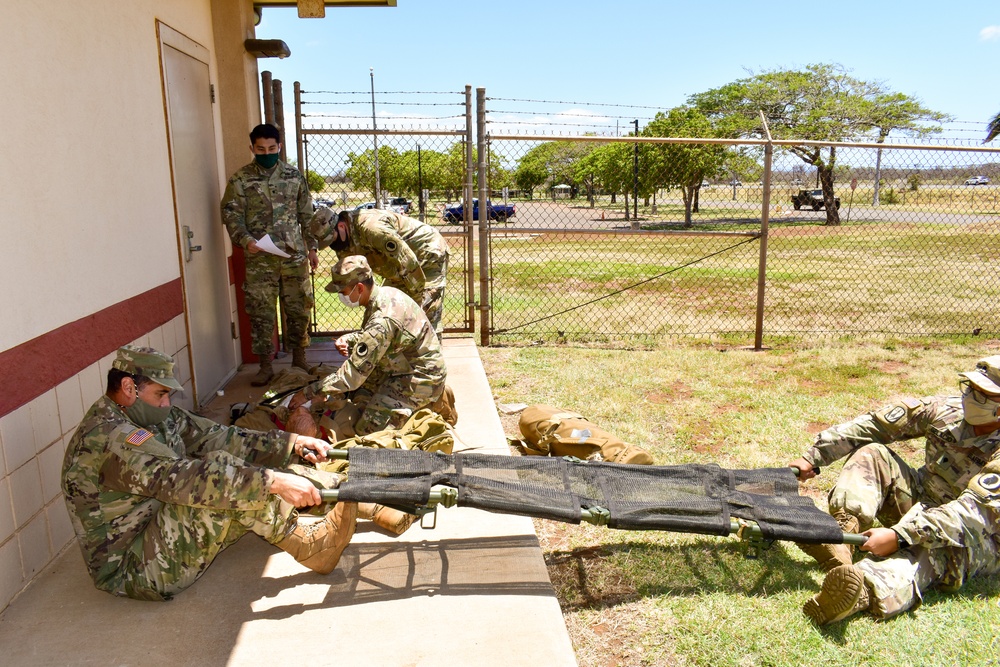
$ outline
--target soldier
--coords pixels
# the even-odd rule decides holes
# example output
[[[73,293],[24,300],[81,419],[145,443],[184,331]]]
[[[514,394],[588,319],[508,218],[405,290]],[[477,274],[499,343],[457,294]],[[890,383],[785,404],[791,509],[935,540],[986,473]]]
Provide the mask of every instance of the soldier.
[[[281,147],[279,130],[265,123],[254,128],[250,135],[254,161],[236,172],[229,180],[221,205],[222,217],[233,243],[246,251],[246,278],[243,286],[247,312],[251,322],[251,349],[260,359],[259,373],[250,381],[253,386],[265,386],[272,378],[273,333],[276,321],[276,301],[280,296],[286,319],[285,343],[293,349],[292,365],[309,370],[304,351],[310,344],[308,325],[314,298],[309,270],[318,267],[317,242],[307,230],[314,206],[306,181],[296,168],[279,160]],[[276,246],[290,256],[285,258],[261,250],[257,243],[266,233]]]
[[[790,465],[799,469],[803,480],[816,476],[812,467],[849,457],[829,497],[830,512],[847,532],[860,532],[869,539],[860,548],[883,559],[864,559],[853,565],[852,554],[845,545],[813,545],[806,548],[828,572],[820,592],[805,604],[802,611],[818,624],[828,624],[865,610],[880,618],[888,618],[919,605],[924,591],[933,586],[950,592],[960,587],[969,577],[1000,572],[1000,355],[980,359],[974,372],[960,373],[961,396],[942,396],[902,400],[818,434],[815,445]],[[915,470],[885,445],[922,436],[926,439],[925,465]],[[872,527],[876,517],[883,527]]]
[[[442,332],[443,295],[445,290],[448,259],[448,244],[436,229],[418,220],[390,211],[374,209],[360,211],[355,221],[347,211],[341,211],[334,224],[330,209],[320,209],[315,215],[311,225],[312,234],[318,239],[320,247],[330,246],[340,258],[352,255],[362,255],[366,257],[373,271],[384,278],[384,285],[398,289],[415,300],[426,314],[439,338]]]
[[[325,574],[333,570],[353,534],[357,509],[355,503],[339,503],[316,523],[301,522],[296,508],[320,505],[319,489],[338,486],[340,477],[288,461],[294,453],[302,457],[304,447],[324,454],[331,447],[324,441],[280,431],[260,432],[222,426],[170,404],[170,391],[182,388],[173,375],[173,358],[152,349],[127,346],[120,348],[108,376],[108,392],[91,407],[69,443],[63,462],[62,485],[72,523],[96,588],[118,595],[147,600],[166,600],[195,582],[220,552],[247,532],[253,532],[290,554],[309,569]],[[318,456],[307,452],[304,458],[315,463]]]
[[[398,289],[375,285],[371,268],[364,256],[348,256],[337,261],[332,270],[332,279],[325,290],[339,293],[341,301],[349,307],[363,306],[365,310],[361,330],[344,335],[335,341],[336,349],[348,358],[337,372],[310,384],[293,397],[289,407],[293,409],[321,395],[327,399],[347,395],[362,413],[354,429],[360,436],[388,428],[399,428],[412,413],[437,401],[445,389],[446,369],[439,341],[426,316],[415,302]]]

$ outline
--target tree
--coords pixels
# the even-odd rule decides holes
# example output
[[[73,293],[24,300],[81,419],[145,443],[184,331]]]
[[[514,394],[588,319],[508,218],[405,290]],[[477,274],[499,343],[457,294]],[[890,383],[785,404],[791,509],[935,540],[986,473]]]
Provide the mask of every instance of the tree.
[[[539,144],[533,148],[519,160],[513,174],[513,181],[518,188],[529,192],[529,199],[533,189],[546,184],[550,186],[561,183],[571,184],[575,189],[579,184],[576,166],[578,161],[595,149],[588,142],[553,141]]]
[[[625,219],[629,220],[628,192],[633,180],[633,145],[624,143],[610,143],[601,145],[590,150],[588,154],[576,161],[574,172],[575,179],[580,180],[590,178],[604,190],[613,193],[625,193]]]
[[[1000,112],[988,123],[987,132],[987,136],[983,143],[990,142],[1000,134]]]
[[[307,170],[306,179],[310,192],[320,192],[325,188],[326,184],[325,178],[316,172],[311,170]]]
[[[945,114],[932,111],[921,106],[918,101],[900,93],[885,92],[876,96],[875,105],[877,143],[883,144],[891,131],[896,130],[910,136],[920,136],[941,131],[938,125],[929,126],[920,124],[929,121],[937,123],[949,121],[951,117]],[[882,149],[880,147],[877,152],[874,182],[873,205],[879,206]]]
[[[655,187],[680,188],[685,208],[685,227],[692,227],[692,212],[702,181],[720,174],[726,159],[727,150],[725,146],[710,144],[655,144],[645,147],[645,152],[651,155],[648,173],[652,175]],[[661,137],[713,137],[716,131],[708,117],[696,108],[682,106],[673,109],[666,113],[659,112],[643,130],[643,135]]]
[[[764,133],[759,113],[763,112],[772,136],[777,139],[800,139],[816,141],[847,141],[885,135],[894,130],[913,132],[934,132],[940,129],[923,123],[944,119],[944,115],[925,109],[913,98],[888,91],[882,83],[863,81],[850,76],[842,66],[831,64],[813,64],[802,71],[786,70],[766,71],[691,97],[689,101],[712,119],[716,127],[734,137],[763,137]],[[789,151],[817,169],[823,193],[828,226],[840,224],[839,213],[834,203],[834,169],[836,165],[836,147],[802,145],[790,147]]]

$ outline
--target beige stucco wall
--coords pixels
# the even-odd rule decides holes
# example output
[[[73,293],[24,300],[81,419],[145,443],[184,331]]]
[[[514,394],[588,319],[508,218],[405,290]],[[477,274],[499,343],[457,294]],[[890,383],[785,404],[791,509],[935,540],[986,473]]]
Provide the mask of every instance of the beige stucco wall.
[[[0,3],[3,100],[0,109],[4,156],[0,161],[0,181],[3,185],[0,234],[0,353],[179,278],[180,273],[157,36],[157,19],[203,46],[210,52],[210,79],[218,81],[213,21],[225,20],[233,8],[246,12],[251,0],[38,0]],[[0,612],[74,538],[59,485],[63,452],[85,411],[101,395],[112,354],[70,373],[74,373],[0,418]],[[191,408],[192,384],[185,316],[180,314],[133,340],[176,356],[178,377],[188,391],[174,398],[175,404]],[[226,179],[220,104],[214,105],[220,193]],[[248,128],[246,116],[227,121]],[[0,377],[0,392],[9,387],[9,378]]]
[[[0,41],[5,103],[0,106],[0,126],[4,131],[5,159],[0,161],[0,182],[4,183],[3,244],[0,280],[4,312],[18,314],[0,319],[0,351],[9,348],[180,276],[163,106],[156,26],[157,18],[209,49],[213,55],[209,73],[216,79],[210,0],[132,0],[44,1],[31,2],[5,2],[0,12],[5,37]],[[218,156],[224,155],[216,104]]]

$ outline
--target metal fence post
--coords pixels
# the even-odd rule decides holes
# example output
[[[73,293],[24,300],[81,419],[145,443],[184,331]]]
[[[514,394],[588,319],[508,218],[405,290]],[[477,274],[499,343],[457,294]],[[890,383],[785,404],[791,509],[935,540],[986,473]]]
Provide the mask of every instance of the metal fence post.
[[[274,124],[274,101],[273,96],[272,73],[269,71],[263,71],[261,74],[261,84],[264,118],[263,122],[269,124]]]
[[[486,127],[485,88],[480,86],[477,90],[477,130],[479,205],[478,211],[479,247],[480,303],[480,324],[481,344],[487,347],[490,343],[489,310],[490,301],[488,261],[489,227],[489,209],[487,185],[487,160],[488,150],[486,135]]]
[[[763,184],[761,220],[761,234],[760,239],[758,277],[754,351],[762,351],[762,340],[765,294],[770,195],[770,189],[773,149],[772,138],[764,114],[760,112],[761,118],[768,143],[765,146]]]
[[[463,205],[462,225],[466,236],[467,261],[467,280],[469,300],[467,304],[468,313],[467,320],[474,326],[476,315],[475,311],[477,304],[475,289],[475,264],[474,234],[471,222],[471,203],[473,187],[473,142],[472,95],[472,86],[467,84],[465,88],[465,178],[462,195]]]
[[[296,81],[293,85],[295,118],[297,165],[305,177],[307,170],[304,158],[304,148],[302,132],[301,90],[300,82]]]
[[[280,157],[283,162],[287,162],[287,154],[286,150],[287,142],[287,137],[285,129],[282,87],[282,80],[273,80],[274,111],[275,123],[281,132]]]

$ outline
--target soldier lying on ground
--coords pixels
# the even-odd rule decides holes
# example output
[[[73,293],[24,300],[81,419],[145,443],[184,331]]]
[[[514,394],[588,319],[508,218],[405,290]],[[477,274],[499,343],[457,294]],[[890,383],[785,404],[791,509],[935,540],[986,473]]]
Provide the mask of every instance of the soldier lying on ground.
[[[339,293],[341,301],[349,307],[364,306],[362,329],[338,338],[335,344],[339,352],[348,358],[336,372],[308,385],[293,397],[288,407],[293,410],[307,402],[319,402],[346,397],[362,412],[354,431],[362,435],[389,428],[398,428],[417,410],[433,405],[442,395],[445,388],[446,368],[439,340],[426,316],[412,299],[397,289],[375,285],[371,269],[363,256],[349,256],[337,261],[332,270],[332,279],[325,290]]]
[[[353,534],[357,507],[352,503],[339,503],[316,523],[302,522],[297,509],[321,504],[319,488],[336,488],[341,477],[309,466],[288,463],[294,453],[315,464],[317,455],[303,452],[305,447],[324,457],[331,445],[322,440],[282,431],[258,432],[223,426],[170,404],[170,391],[182,388],[173,375],[174,359],[152,348],[121,347],[108,375],[108,392],[90,408],[70,442],[64,458],[62,484],[71,519],[90,573],[97,588],[118,595],[147,600],[166,600],[197,581],[218,554],[247,532],[253,532],[287,552],[308,568],[325,575],[333,570]]]
[[[803,612],[819,624],[828,624],[865,610],[880,618],[888,618],[920,605],[922,593],[933,586],[945,591],[957,590],[969,577],[993,574],[1000,570],[1000,355],[980,359],[975,371],[960,374],[961,396],[941,396],[902,400],[818,434],[815,445],[790,465],[799,469],[803,480],[815,477],[814,467],[849,457],[829,497],[829,510],[846,532],[859,532],[869,538],[860,548],[882,559],[865,558],[854,565],[852,551],[845,545],[802,545],[828,572],[820,592],[805,604]],[[915,470],[886,445],[918,437],[926,438],[925,465]],[[877,518],[883,527],[872,527]]]

